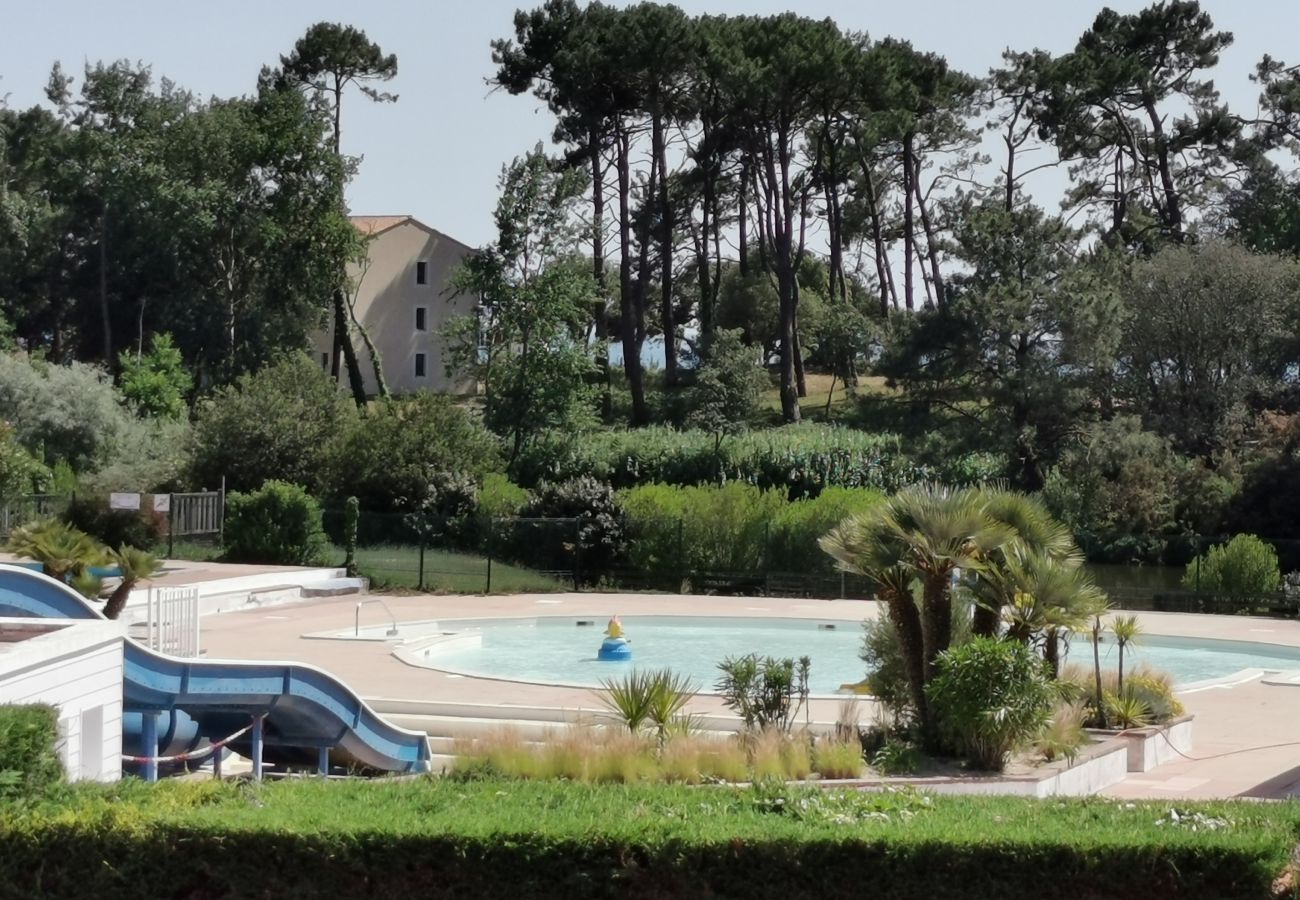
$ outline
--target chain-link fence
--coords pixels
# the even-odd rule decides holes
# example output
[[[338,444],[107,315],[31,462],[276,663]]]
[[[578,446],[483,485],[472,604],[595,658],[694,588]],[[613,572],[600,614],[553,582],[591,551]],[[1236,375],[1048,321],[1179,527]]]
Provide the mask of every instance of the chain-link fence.
[[[377,584],[446,593],[489,593],[623,590],[864,600],[874,595],[870,579],[837,572],[829,558],[815,548],[817,535],[794,536],[763,525],[728,530],[679,519],[639,519],[615,524],[595,518],[494,518],[474,516],[435,520],[404,515],[362,512],[358,525],[357,567]],[[1279,590],[1266,592],[1223,591],[1201,581],[1201,561],[1210,549],[1230,541],[1230,536],[1089,535],[1080,540],[1085,548],[1109,548],[1109,553],[1090,554],[1088,569],[1117,607],[1142,610],[1300,616],[1300,540],[1270,540],[1285,576]],[[343,561],[343,511],[327,510],[323,521],[340,565]],[[1141,561],[1124,561],[1117,548],[1141,549]]]

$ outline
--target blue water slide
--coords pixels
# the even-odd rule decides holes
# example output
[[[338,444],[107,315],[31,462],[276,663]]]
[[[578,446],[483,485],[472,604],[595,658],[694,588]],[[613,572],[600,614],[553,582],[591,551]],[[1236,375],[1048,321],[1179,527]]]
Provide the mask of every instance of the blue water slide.
[[[299,663],[176,658],[156,653],[128,639],[125,643],[124,713],[181,712],[185,716],[173,715],[164,730],[169,746],[181,741],[193,747],[193,734],[216,741],[237,731],[256,716],[265,716],[265,758],[271,761],[314,762],[321,748],[329,748],[334,763],[351,763],[383,771],[418,772],[428,769],[429,753],[426,735],[394,726],[381,717],[341,681],[317,667]],[[71,588],[28,568],[0,564],[0,616],[76,619],[103,619],[102,612]],[[230,745],[237,750],[248,748],[247,737]],[[192,731],[183,717],[194,720]]]

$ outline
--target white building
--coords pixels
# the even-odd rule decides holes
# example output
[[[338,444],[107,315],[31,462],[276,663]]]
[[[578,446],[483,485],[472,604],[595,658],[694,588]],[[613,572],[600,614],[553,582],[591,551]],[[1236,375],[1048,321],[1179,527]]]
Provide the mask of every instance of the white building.
[[[351,217],[352,223],[369,241],[366,260],[349,268],[354,312],[378,350],[387,386],[393,394],[430,390],[470,393],[475,389],[473,382],[447,376],[443,329],[452,317],[476,312],[477,298],[458,294],[452,284],[453,274],[475,250],[407,215]],[[326,370],[332,367],[333,324],[312,336],[315,357]],[[358,335],[352,339],[369,395],[377,394],[377,383],[368,350]],[[346,366],[340,361],[339,379],[347,385]]]
[[[116,781],[121,774],[123,683],[123,627],[120,623],[101,620],[58,621],[0,617],[0,705],[46,704],[58,709],[60,742],[57,751],[70,780]]]

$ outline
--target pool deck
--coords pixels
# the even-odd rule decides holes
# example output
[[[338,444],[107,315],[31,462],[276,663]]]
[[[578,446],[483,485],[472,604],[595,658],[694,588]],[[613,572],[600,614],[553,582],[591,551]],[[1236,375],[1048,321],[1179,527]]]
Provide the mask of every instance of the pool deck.
[[[576,711],[600,708],[588,689],[452,675],[403,663],[391,654],[391,645],[381,641],[304,640],[303,635],[314,632],[351,630],[357,617],[357,598],[343,597],[203,618],[202,645],[208,658],[295,660],[320,666],[341,677],[365,698],[560,707]],[[1188,711],[1196,716],[1192,757],[1137,774],[1104,793],[1129,798],[1287,797],[1300,794],[1300,686],[1273,685],[1256,675],[1238,683],[1203,687],[1179,694]],[[579,616],[605,619],[612,615],[686,615],[811,618],[852,622],[877,615],[876,603],[771,598],[578,593],[574,594],[477,596],[382,596],[398,622],[476,617]],[[1155,635],[1267,643],[1300,648],[1300,621],[1183,614],[1139,613],[1145,632]],[[835,720],[841,699],[820,699],[812,702],[813,718]],[[383,624],[387,616],[376,602],[361,608],[362,627]],[[699,696],[691,703],[691,711],[704,713],[724,710],[717,697]]]

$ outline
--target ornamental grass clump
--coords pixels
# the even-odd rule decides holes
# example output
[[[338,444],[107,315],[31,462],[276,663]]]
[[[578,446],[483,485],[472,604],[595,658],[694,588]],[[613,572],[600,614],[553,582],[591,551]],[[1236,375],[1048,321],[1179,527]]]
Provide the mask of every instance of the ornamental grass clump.
[[[812,748],[812,769],[824,779],[848,779],[861,777],[864,766],[863,754],[860,741],[855,736],[851,738],[844,737],[824,738],[816,741]]]

